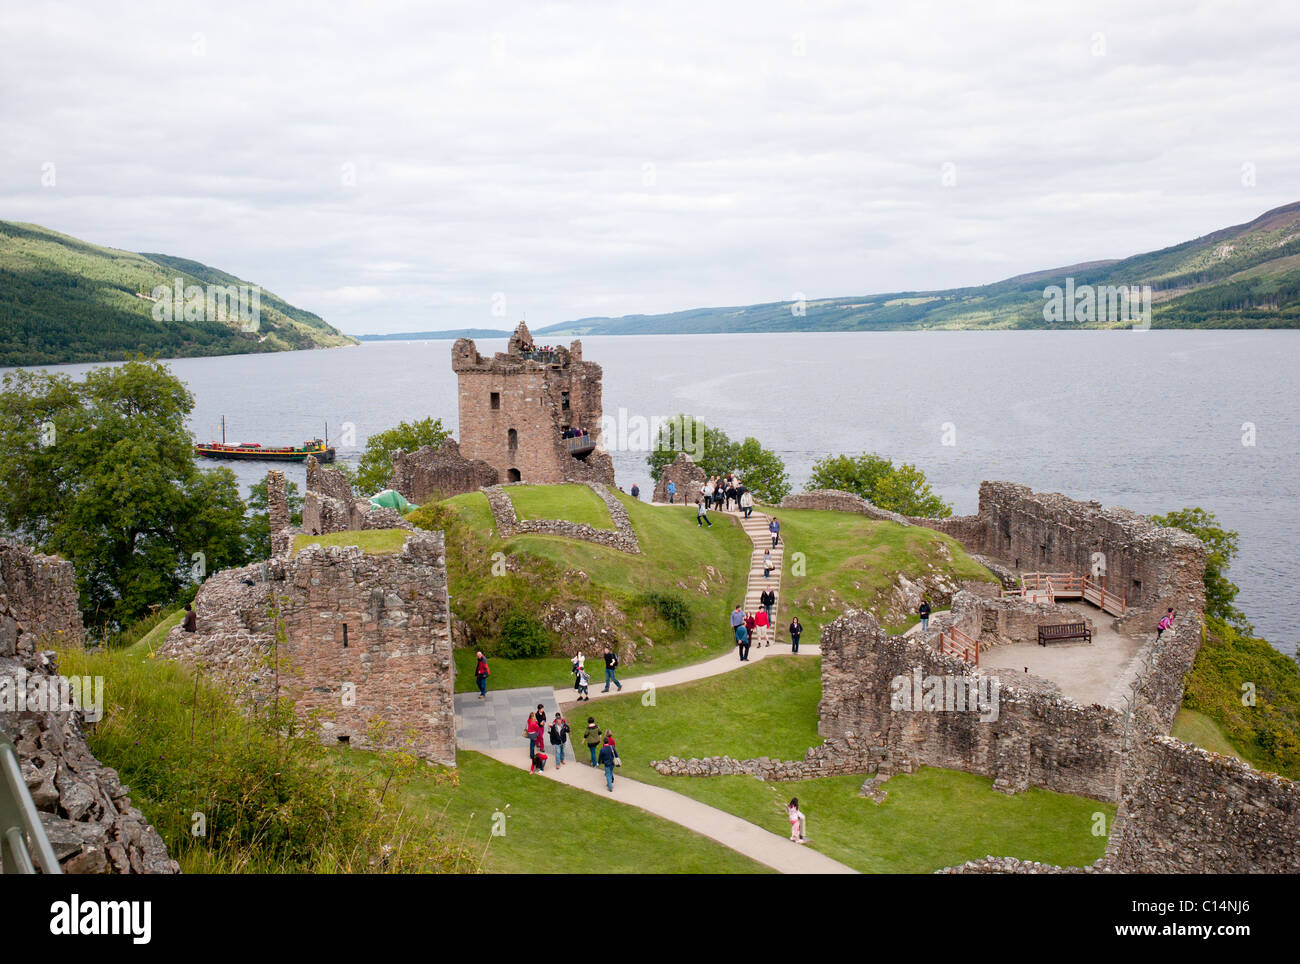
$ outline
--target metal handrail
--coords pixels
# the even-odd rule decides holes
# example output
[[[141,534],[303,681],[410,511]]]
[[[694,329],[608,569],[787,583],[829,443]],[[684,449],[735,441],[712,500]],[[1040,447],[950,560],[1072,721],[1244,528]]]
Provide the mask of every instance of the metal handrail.
[[[22,773],[15,747],[7,735],[0,729],[0,861],[6,874],[36,874],[33,858],[45,874],[63,874]]]

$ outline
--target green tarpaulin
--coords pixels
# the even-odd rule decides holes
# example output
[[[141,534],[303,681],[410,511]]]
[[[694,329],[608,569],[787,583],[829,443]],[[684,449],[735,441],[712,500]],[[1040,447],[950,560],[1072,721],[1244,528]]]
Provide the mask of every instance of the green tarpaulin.
[[[372,505],[391,508],[404,515],[417,507],[404,498],[401,494],[391,489],[386,489],[369,498]]]

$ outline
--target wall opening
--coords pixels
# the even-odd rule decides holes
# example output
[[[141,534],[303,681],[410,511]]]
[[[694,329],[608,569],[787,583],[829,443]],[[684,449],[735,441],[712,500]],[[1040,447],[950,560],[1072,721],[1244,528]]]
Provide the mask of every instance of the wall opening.
[[[570,410],[570,403],[569,392],[565,391],[561,391],[561,407],[562,411],[566,411]]]
[[[512,482],[517,482],[521,481],[520,471],[516,468],[512,468],[507,471],[507,481]]]
[[[490,392],[490,408],[493,410],[500,410],[500,392]]]
[[[346,623],[342,623],[342,643],[344,648],[348,648],[348,627]]]
[[[512,451],[517,450],[518,446],[518,434],[516,429],[510,428],[507,434],[507,438],[508,448]]]

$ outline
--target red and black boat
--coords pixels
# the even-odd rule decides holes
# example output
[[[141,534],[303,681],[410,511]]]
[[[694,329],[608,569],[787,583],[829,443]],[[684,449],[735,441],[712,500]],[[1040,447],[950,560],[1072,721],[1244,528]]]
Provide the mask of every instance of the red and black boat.
[[[335,458],[335,449],[328,444],[328,430],[324,440],[318,438],[307,441],[299,446],[265,446],[260,443],[227,444],[225,440],[225,420],[223,415],[222,422],[222,442],[196,443],[194,449],[197,456],[216,459],[229,459],[249,461],[304,461],[309,456],[315,457],[318,462],[332,462]]]

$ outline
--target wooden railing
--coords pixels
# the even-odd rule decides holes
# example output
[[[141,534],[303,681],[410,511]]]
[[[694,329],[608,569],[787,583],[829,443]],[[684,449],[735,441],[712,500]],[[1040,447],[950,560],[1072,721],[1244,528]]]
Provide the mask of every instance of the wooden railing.
[[[940,630],[939,641],[939,651],[957,656],[977,666],[979,665],[979,642],[956,628]]]
[[[1115,616],[1123,616],[1126,611],[1126,595],[1109,590],[1100,582],[1086,575],[1082,576],[1071,573],[1057,573],[1036,572],[1021,574],[1021,585],[1019,589],[1003,590],[1002,597],[1038,595],[1046,594],[1049,602],[1067,598],[1082,599]]]

